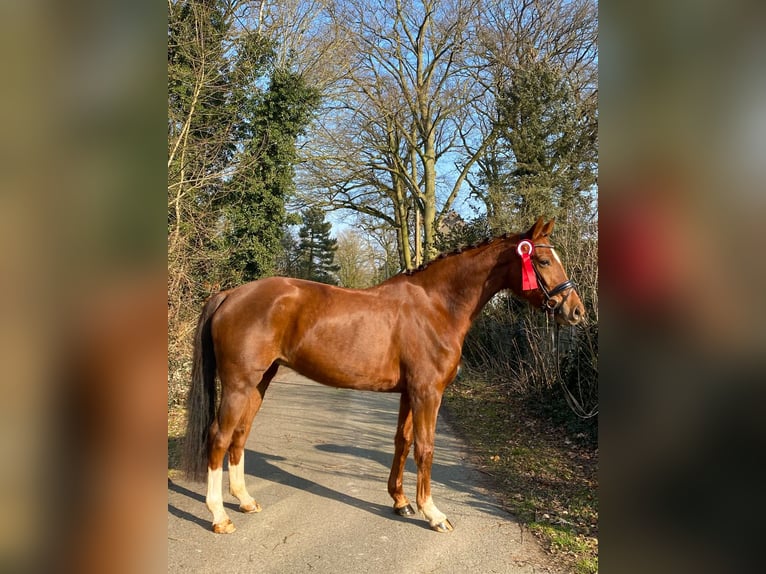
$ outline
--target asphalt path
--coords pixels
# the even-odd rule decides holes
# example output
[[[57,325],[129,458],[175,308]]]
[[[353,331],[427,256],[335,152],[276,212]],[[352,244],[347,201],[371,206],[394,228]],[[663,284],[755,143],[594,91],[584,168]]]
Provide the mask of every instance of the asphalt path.
[[[537,541],[491,498],[482,486],[485,477],[469,466],[465,447],[441,415],[437,428],[432,478],[432,499],[456,527],[452,533],[434,533],[420,515],[411,519],[395,515],[385,486],[392,458],[399,395],[327,388],[283,369],[270,387],[247,442],[245,456],[246,482],[250,492],[263,508],[262,512],[248,515],[239,512],[236,499],[228,494],[228,479],[224,472],[224,504],[237,529],[233,534],[217,535],[211,531],[211,517],[204,503],[205,485],[178,479],[168,484],[168,573],[315,573],[319,574],[408,573],[560,573],[541,549]],[[404,477],[406,492],[415,507],[416,468],[410,453]]]

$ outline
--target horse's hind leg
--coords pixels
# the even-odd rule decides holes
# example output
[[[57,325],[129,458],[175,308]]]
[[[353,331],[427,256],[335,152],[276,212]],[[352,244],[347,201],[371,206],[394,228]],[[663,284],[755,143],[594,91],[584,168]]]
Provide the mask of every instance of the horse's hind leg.
[[[230,533],[235,531],[235,527],[229,518],[224,508],[222,494],[223,470],[223,458],[230,445],[235,428],[240,422],[248,407],[248,394],[243,390],[230,391],[224,386],[222,392],[221,401],[217,420],[211,425],[208,461],[208,480],[206,498],[206,504],[213,516],[213,531],[217,533]]]
[[[245,442],[254,418],[263,401],[263,396],[278,368],[276,364],[264,371],[260,371],[260,377],[248,377],[247,381],[238,376],[221,374],[221,404],[218,410],[218,420],[214,422],[210,430],[210,448],[208,458],[208,476],[206,502],[208,508],[213,514],[213,532],[220,534],[227,534],[236,530],[223,506],[223,458],[229,450],[229,490],[240,500],[240,508],[246,512],[255,512],[260,508],[245,487],[245,462],[243,457]]]
[[[260,512],[261,507],[248,492],[245,483],[244,460],[244,446],[251,429],[253,421],[261,406],[266,391],[278,368],[276,363],[264,373],[256,389],[250,393],[248,408],[242,420],[233,433],[231,445],[228,450],[229,456],[229,475],[230,493],[240,501],[240,510],[245,513]]]

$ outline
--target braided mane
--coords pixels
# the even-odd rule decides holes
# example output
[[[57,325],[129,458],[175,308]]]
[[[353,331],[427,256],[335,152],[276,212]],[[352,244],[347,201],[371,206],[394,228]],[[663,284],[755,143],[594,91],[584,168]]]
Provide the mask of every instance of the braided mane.
[[[415,269],[402,271],[401,274],[408,276],[411,276],[426,269],[430,265],[438,261],[457,255],[459,255],[467,251],[483,247],[499,240],[506,240],[517,234],[509,233],[505,233],[505,234],[494,236],[472,244],[461,246],[451,251],[441,253],[431,260],[422,264]]]

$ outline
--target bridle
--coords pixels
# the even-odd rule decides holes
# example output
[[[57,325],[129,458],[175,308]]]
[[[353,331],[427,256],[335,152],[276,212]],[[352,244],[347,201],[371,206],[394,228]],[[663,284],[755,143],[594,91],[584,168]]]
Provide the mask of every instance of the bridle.
[[[545,298],[542,308],[546,313],[546,327],[568,296],[562,297],[561,301],[556,301],[554,297],[570,289],[577,292],[576,285],[571,278],[548,290],[546,283],[534,262],[530,257],[535,248],[544,248],[553,250],[553,245],[534,244],[529,240],[522,240],[517,245],[517,252],[522,258],[522,266],[526,263],[530,265],[537,280],[537,285]],[[583,407],[582,394],[579,401],[565,383],[564,379],[559,371],[560,360],[559,341],[559,330],[560,326],[557,322],[554,330],[548,329],[551,335],[551,349],[555,354],[555,361],[557,378],[563,388],[566,400],[573,412],[579,417],[585,419],[598,415],[598,403],[589,412]],[[520,246],[526,243],[530,251],[523,251]]]
[[[564,296],[560,301],[556,301],[553,297],[567,290],[571,289],[576,292],[576,284],[572,279],[568,279],[552,288],[548,290],[546,283],[534,262],[532,266],[538,281],[538,285],[545,298],[541,309],[552,314],[556,312],[566,299]],[[534,248],[540,248],[553,249],[553,245],[535,244],[528,242]]]
[[[539,286],[545,298],[543,308],[553,313],[561,306],[567,297],[562,298],[560,302],[553,299],[555,296],[569,289],[576,290],[575,282],[570,278],[549,290],[546,286],[545,282],[536,265],[533,264],[533,268],[537,277]],[[553,249],[553,246],[549,245],[535,244],[534,248],[542,248]]]

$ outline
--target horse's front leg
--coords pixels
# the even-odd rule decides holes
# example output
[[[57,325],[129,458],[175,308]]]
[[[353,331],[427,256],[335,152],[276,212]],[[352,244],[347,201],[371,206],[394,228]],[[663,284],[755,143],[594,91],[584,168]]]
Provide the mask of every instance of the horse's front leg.
[[[415,458],[417,466],[417,507],[428,521],[431,528],[438,532],[448,532],[453,530],[453,525],[441,511],[434,504],[431,495],[431,470],[433,459],[434,444],[436,421],[441,398],[441,394],[429,393],[427,396],[413,403],[413,412],[415,443]]]
[[[388,491],[394,502],[394,512],[401,516],[413,516],[415,513],[403,491],[403,475],[407,459],[413,440],[412,410],[408,393],[404,391],[401,396],[399,414],[395,442],[395,450],[391,470],[388,481]]]

